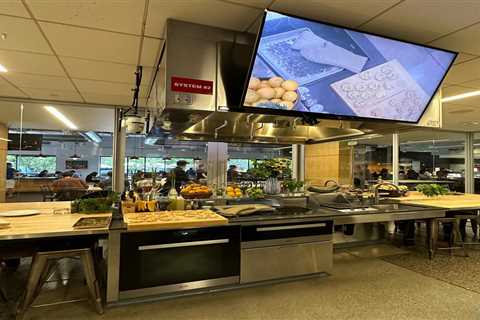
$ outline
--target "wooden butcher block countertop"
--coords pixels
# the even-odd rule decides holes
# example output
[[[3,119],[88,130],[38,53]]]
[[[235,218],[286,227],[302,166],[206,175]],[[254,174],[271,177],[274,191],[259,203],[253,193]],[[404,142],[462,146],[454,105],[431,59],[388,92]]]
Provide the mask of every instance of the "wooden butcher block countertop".
[[[127,230],[150,230],[190,228],[215,226],[220,225],[224,225],[228,223],[229,220],[217,214],[210,210],[180,210],[176,211],[166,211],[147,213],[124,213],[124,220],[127,225]]]
[[[32,202],[10,203],[0,203],[0,212],[6,212],[14,210],[38,210],[41,214],[21,217],[0,217],[4,221],[9,222],[9,226],[0,228],[0,243],[2,240],[25,239],[46,238],[60,236],[71,236],[93,234],[99,234],[108,233],[108,228],[74,229],[72,225],[82,217],[90,217],[109,216],[112,214],[76,214],[64,213],[62,214],[54,213],[54,211],[64,210],[69,213],[71,203],[67,201],[63,202]]]
[[[405,204],[428,206],[440,208],[444,208],[452,210],[469,210],[480,209],[480,195],[474,194],[468,194],[448,195],[433,197],[428,197],[419,192],[409,192],[408,196],[394,199]]]

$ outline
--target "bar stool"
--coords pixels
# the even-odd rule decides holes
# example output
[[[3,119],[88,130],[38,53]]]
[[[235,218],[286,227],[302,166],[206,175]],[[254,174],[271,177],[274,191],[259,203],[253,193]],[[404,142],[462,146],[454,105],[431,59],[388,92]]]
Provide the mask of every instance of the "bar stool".
[[[452,255],[453,250],[463,250],[465,257],[468,257],[468,253],[466,251],[462,238],[459,226],[459,220],[455,217],[444,217],[442,218],[438,218],[434,219],[436,225],[435,232],[432,238],[434,239],[433,248],[434,252],[437,250],[449,250],[450,255]],[[448,247],[437,248],[436,243],[438,236],[439,225],[448,223],[452,224],[452,229],[449,236]]]
[[[103,309],[98,282],[95,272],[95,268],[93,260],[92,252],[90,248],[82,248],[82,249],[42,252],[38,252],[34,255],[27,282],[26,288],[17,310],[17,319],[23,319],[25,313],[31,305],[40,292],[43,285],[50,275],[54,265],[59,259],[68,258],[79,257],[82,263],[84,274],[90,297],[98,314],[103,314]]]

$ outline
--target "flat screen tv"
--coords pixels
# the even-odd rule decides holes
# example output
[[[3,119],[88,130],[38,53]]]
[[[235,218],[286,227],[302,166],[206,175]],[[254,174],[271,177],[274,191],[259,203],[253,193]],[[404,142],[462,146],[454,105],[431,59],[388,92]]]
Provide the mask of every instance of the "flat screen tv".
[[[42,149],[43,136],[41,135],[26,134],[22,134],[21,150],[28,151],[41,151]],[[8,144],[8,150],[20,150],[20,134],[14,134],[10,133],[8,136],[9,141]]]
[[[419,121],[456,57],[457,53],[358,31],[326,23],[319,22],[266,10],[255,46],[241,105],[238,111],[297,116],[310,115],[320,118],[349,119],[372,119],[414,123]]]

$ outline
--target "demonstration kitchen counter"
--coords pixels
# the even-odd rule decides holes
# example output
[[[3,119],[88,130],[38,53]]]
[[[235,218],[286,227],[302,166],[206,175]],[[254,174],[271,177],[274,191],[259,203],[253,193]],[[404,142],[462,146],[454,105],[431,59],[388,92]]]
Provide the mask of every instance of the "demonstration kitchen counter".
[[[396,198],[393,200],[395,201],[410,205],[425,206],[437,208],[441,208],[446,209],[451,211],[460,210],[473,210],[480,209],[480,195],[474,194],[461,194],[449,195],[433,197],[428,197],[419,192],[410,192],[406,197]]]

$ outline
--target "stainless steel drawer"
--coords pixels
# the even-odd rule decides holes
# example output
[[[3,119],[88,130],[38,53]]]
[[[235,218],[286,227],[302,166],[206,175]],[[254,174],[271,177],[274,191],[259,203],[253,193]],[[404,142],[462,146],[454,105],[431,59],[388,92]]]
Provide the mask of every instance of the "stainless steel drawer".
[[[284,278],[287,277],[305,275],[323,272],[330,272],[333,262],[333,246],[331,241],[323,241],[317,242],[298,244],[276,246],[248,249],[243,249],[241,256],[241,271],[240,282],[244,283]]]

